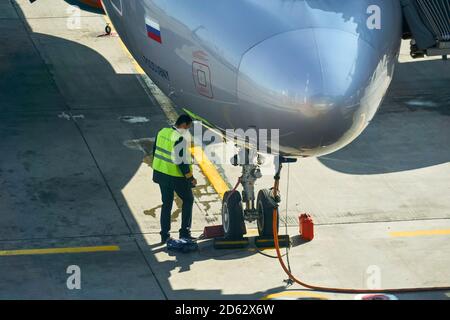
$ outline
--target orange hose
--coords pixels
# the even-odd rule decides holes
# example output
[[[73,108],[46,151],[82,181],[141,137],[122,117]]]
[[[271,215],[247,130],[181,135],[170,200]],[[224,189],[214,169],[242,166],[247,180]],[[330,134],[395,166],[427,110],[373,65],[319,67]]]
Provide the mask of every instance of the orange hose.
[[[435,291],[450,290],[450,287],[438,287],[416,288],[383,289],[376,290],[366,289],[352,289],[342,288],[324,287],[312,285],[303,282],[295,277],[289,270],[286,266],[282,258],[280,250],[279,243],[277,225],[278,212],[277,208],[274,208],[273,213],[273,230],[275,247],[277,254],[278,259],[284,271],[289,277],[293,281],[302,286],[306,288],[324,292],[343,293],[378,293],[382,292],[389,293],[405,293],[418,292]]]

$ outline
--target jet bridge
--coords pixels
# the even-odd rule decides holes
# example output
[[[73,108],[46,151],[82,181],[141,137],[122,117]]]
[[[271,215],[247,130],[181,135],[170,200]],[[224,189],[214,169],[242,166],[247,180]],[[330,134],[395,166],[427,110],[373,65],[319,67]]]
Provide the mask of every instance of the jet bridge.
[[[424,55],[433,56],[441,55],[446,58],[450,53],[450,0],[400,0],[402,5],[404,17],[406,22],[407,34],[412,38],[411,45],[411,53],[412,57],[417,58],[423,57]]]

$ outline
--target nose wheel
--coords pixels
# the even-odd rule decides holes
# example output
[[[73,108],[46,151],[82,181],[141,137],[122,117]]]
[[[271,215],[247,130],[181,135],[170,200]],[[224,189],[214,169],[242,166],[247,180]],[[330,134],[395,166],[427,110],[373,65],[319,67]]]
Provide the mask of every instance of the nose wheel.
[[[257,223],[259,235],[262,237],[266,237],[270,238],[273,237],[273,210],[278,210],[278,206],[276,202],[272,196],[270,189],[263,189],[259,191],[257,198],[257,206],[258,216]],[[279,228],[279,215],[277,215],[277,231]]]
[[[225,237],[225,239],[231,239],[235,240],[242,239],[244,234],[246,234],[246,228],[244,220],[244,215],[243,211],[241,194],[236,191],[229,191],[225,193],[221,211],[222,215],[222,221]]]
[[[112,29],[110,25],[108,23],[105,27],[105,34],[109,36],[110,34],[111,36],[112,30]]]

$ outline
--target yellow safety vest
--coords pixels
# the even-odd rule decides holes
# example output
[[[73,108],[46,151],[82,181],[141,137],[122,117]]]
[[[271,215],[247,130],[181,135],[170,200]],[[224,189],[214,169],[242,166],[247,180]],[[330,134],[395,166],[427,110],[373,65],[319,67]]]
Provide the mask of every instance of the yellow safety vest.
[[[182,136],[178,131],[172,128],[164,128],[157,134],[156,144],[153,162],[153,170],[175,177],[185,177],[178,166],[181,160],[177,159],[178,155],[175,154],[175,144]],[[183,157],[186,159],[190,159],[189,150],[184,150],[184,152],[188,152],[187,156]],[[190,164],[190,176],[192,176],[192,167]]]

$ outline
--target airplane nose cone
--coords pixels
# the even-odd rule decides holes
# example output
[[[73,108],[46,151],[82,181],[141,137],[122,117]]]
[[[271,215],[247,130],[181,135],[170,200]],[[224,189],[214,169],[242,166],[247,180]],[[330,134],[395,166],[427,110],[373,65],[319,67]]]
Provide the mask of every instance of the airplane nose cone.
[[[240,64],[238,80],[238,91],[239,105],[253,122],[253,126],[266,129],[280,129],[280,151],[293,155],[316,156],[332,152],[348,144],[360,134],[375,113],[387,89],[389,81],[376,80],[381,59],[378,54],[368,43],[360,39],[357,34],[331,29],[303,29],[277,35],[258,44],[245,53]]]

